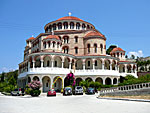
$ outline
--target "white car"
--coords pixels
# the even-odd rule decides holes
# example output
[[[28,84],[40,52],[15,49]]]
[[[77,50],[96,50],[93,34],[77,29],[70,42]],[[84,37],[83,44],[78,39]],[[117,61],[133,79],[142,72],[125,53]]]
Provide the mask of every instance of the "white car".
[[[77,95],[75,94],[79,94],[83,95],[83,87],[81,86],[77,86],[76,85],[74,94]]]

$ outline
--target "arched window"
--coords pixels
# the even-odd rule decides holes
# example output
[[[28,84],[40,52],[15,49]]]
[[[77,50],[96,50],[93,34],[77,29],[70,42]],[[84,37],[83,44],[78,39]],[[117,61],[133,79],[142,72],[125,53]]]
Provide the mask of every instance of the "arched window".
[[[104,45],[100,44],[101,52],[102,55],[103,53],[103,46]]]
[[[95,66],[97,66],[97,59],[95,62]]]
[[[78,47],[75,47],[75,54],[78,54]]]
[[[46,47],[46,42],[43,42],[43,45],[45,49]]]
[[[82,29],[85,29],[86,25],[85,27],[85,24],[82,24]]]
[[[90,61],[88,61],[88,67],[90,67]]]
[[[70,49],[66,46],[64,47],[63,48],[64,53],[68,54],[69,50]]]
[[[97,53],[97,44],[94,44],[94,52]]]
[[[75,36],[75,43],[78,43],[78,38],[79,37]]]
[[[68,36],[64,36],[64,43],[69,43],[69,37]]]
[[[57,43],[57,48],[59,48],[59,43]]]
[[[87,29],[90,29],[90,27],[91,26],[87,25]]]
[[[50,40],[48,43],[48,47],[50,48]]]
[[[53,30],[56,30],[56,24],[53,24]]]
[[[64,29],[68,29],[68,23],[66,22],[64,22]]]
[[[119,57],[119,52],[117,52],[117,57]]]
[[[47,67],[51,66],[50,65],[49,59],[47,62]]]
[[[87,45],[88,51],[89,54],[90,52],[90,44]]]
[[[76,29],[80,29],[80,24],[78,22],[76,25]]]
[[[50,24],[49,28],[49,32],[53,31],[52,30],[52,26]]]
[[[70,29],[74,29],[74,23],[72,21],[70,24]]]
[[[53,49],[55,46],[55,42],[53,42]]]
[[[62,29],[62,23],[58,23],[58,29]]]
[[[121,52],[121,56],[122,58],[122,54]]]
[[[57,61],[54,62],[54,67],[57,67]]]

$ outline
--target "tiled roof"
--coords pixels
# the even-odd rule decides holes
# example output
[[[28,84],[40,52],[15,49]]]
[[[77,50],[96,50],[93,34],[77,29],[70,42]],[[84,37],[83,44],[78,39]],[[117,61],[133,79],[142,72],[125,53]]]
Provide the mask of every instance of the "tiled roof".
[[[55,39],[60,40],[58,36],[56,35],[49,35],[45,38],[43,39]]]
[[[28,39],[26,40],[32,40],[36,38],[33,37],[31,37]]]
[[[124,50],[118,47],[119,48],[114,48],[111,52],[111,53],[117,51],[123,51],[124,53]]]
[[[84,21],[81,19],[76,17],[70,16],[66,16],[58,19],[56,20],[73,20]]]
[[[95,36],[99,36],[105,38],[105,36],[99,32],[93,31],[89,32],[88,34],[86,34],[85,38],[88,37]]]

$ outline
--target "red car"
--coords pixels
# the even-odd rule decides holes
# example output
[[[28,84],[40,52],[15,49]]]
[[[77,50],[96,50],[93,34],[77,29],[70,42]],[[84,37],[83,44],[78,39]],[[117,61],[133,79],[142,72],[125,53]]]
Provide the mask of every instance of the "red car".
[[[56,96],[56,91],[54,89],[50,89],[47,94],[47,96]]]

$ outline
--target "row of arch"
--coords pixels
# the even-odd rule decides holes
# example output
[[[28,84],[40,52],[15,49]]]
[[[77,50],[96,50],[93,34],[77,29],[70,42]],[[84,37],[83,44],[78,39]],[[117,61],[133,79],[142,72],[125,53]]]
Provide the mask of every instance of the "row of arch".
[[[28,62],[25,63],[21,65],[19,65],[19,72],[21,73],[28,70],[28,68],[34,68],[45,67],[49,67],[66,68],[71,69],[82,70],[86,69],[87,70],[96,69],[113,70],[118,70],[118,66],[119,66],[119,72],[122,73],[135,73],[136,69],[136,67],[137,66],[128,64],[129,65],[121,64],[118,65],[118,64],[117,61],[113,60],[105,59],[93,59],[89,58],[85,59],[72,59],[68,57],[53,56],[53,57],[49,55],[41,56],[30,57]]]
[[[62,88],[67,86],[66,79],[65,77],[64,79],[58,76],[55,76],[52,80],[49,76],[45,76],[40,79],[38,76],[34,76],[32,79],[33,80],[41,81],[42,83],[42,90],[43,92],[47,92],[51,87],[52,89],[52,86],[54,82],[54,81],[56,82],[55,83],[53,88],[57,91],[60,92]],[[118,84],[119,80],[116,78],[112,78],[108,77],[104,79],[100,78],[102,77],[97,77],[95,80],[95,82],[98,82],[102,84],[109,85],[114,85]],[[86,77],[86,79],[84,79],[81,77],[77,77],[76,80],[76,85],[79,86],[81,81],[84,80],[90,82],[94,80],[90,77]],[[31,79],[29,76],[27,79],[27,83],[30,83],[31,81]],[[55,81],[56,80],[57,78],[57,81]]]
[[[93,27],[91,25],[83,23],[77,22],[65,22],[61,23],[63,22],[57,22],[59,23],[54,23],[49,25],[45,30],[45,32],[51,32],[55,30],[60,30],[64,29],[62,30],[69,29],[83,30],[89,29],[93,29]]]

